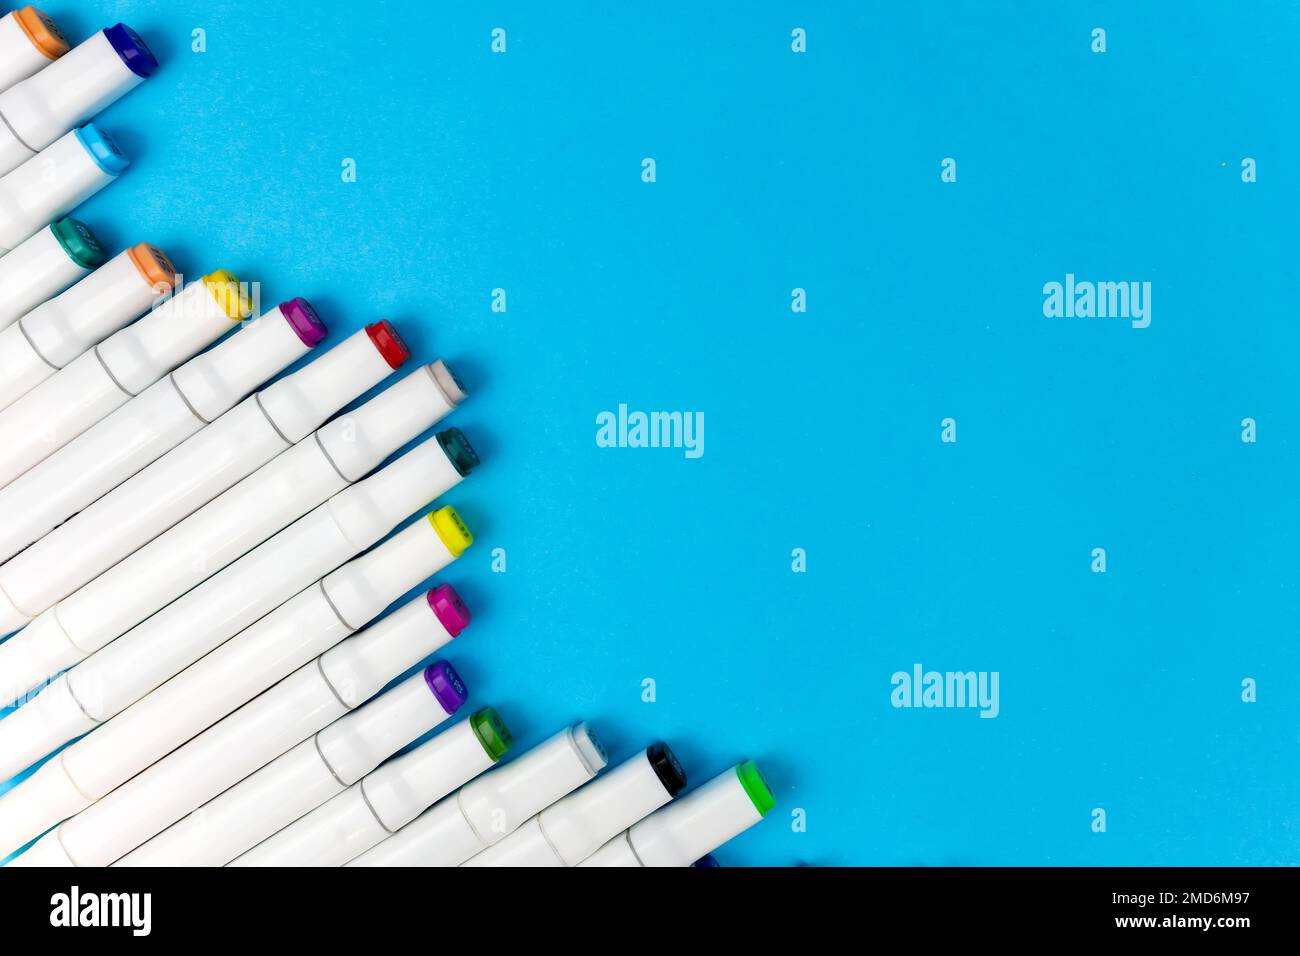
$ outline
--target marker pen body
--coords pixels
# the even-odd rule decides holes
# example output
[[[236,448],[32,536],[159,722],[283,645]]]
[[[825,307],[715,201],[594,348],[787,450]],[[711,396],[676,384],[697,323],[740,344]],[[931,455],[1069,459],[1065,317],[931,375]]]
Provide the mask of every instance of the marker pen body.
[[[141,243],[102,265],[61,294],[41,301],[0,332],[0,411],[7,407],[108,336],[146,313],[163,296],[171,293],[177,278],[173,265],[160,249]]]
[[[229,866],[341,866],[401,828],[431,804],[488,769],[512,746],[511,735],[494,710],[488,707],[409,752],[391,760],[231,862]]]
[[[354,866],[457,866],[506,837],[525,822],[597,775],[608,762],[607,754],[585,722],[568,727],[516,759],[461,788],[349,863]]]
[[[5,90],[50,65],[69,51],[69,44],[53,20],[33,6],[28,6],[0,17],[0,90]]]
[[[8,330],[17,320],[102,265],[106,258],[103,248],[89,228],[78,220],[64,218],[38,231],[10,252],[0,257],[0,329]],[[0,376],[0,388],[5,388],[5,378]],[[0,408],[9,403],[0,398]],[[0,344],[0,352],[8,347]]]
[[[771,791],[753,761],[746,761],[711,780],[686,796],[657,811],[607,843],[579,865],[620,867],[687,867],[761,820],[775,804]]]
[[[441,660],[355,711],[348,712],[295,746],[286,739],[286,727],[314,730],[319,717],[286,707],[285,695],[279,696],[280,708],[261,707],[247,714],[243,713],[263,698],[254,700],[42,838],[14,862],[27,866],[106,866],[128,853],[181,814],[171,815],[180,795],[190,810],[237,781],[242,792],[261,787],[268,799],[250,807],[255,824],[291,805],[303,808],[284,822],[289,823],[373,770],[387,757],[448,718],[462,705],[468,693],[453,667]],[[262,754],[271,753],[251,778],[229,767],[224,782],[211,791],[212,761],[225,768],[233,757],[241,767],[251,763],[244,751],[250,744]],[[271,690],[286,686],[310,705],[321,675],[297,671]],[[227,750],[191,746],[225,729]],[[227,728],[233,723],[254,736],[243,737]],[[278,741],[279,749],[272,754],[267,741]],[[319,795],[316,802],[302,805],[311,795]]]
[[[152,795],[137,801],[147,805],[154,822],[180,820],[116,863],[129,866],[222,866],[357,780],[386,757],[433,726],[416,727],[393,712],[397,700],[392,691],[352,712],[348,710],[377,693],[384,685],[455,638],[469,621],[468,612],[451,587],[443,584],[337,645],[105,798],[97,807],[117,799],[118,794],[138,795],[138,782],[149,779]],[[182,820],[174,793],[157,791],[176,778],[183,779],[184,803],[190,809],[209,801]],[[425,679],[445,705],[449,698],[437,688],[447,682],[425,671]],[[210,771],[219,763],[221,782]]]
[[[421,520],[312,585],[98,727],[96,732],[64,749],[0,798],[0,845],[14,850],[52,825],[80,811],[373,619],[395,598],[451,562],[468,543],[468,533],[452,509],[445,508]],[[152,662],[127,660],[135,665],[129,672],[110,675],[124,683]],[[187,643],[190,632],[172,633],[177,642]],[[355,502],[357,509],[378,507],[376,503]],[[105,681],[99,685],[106,698],[112,688]],[[20,715],[24,706],[0,724]]]
[[[91,119],[116,100],[140,84],[156,70],[158,63],[141,38],[125,24],[120,23],[97,33],[37,73],[0,92],[0,175],[11,171],[75,127]]]
[[[0,634],[38,616],[23,634],[23,646],[72,644],[90,653],[252,548],[277,528],[270,528],[258,538],[247,534],[265,510],[258,488],[294,487],[301,474],[275,457],[290,448],[296,461],[310,453],[291,448],[296,442],[353,465],[346,452],[366,453],[376,441],[349,443],[349,428],[361,435],[368,427],[379,398],[313,434],[322,421],[390,374],[394,367],[363,330],[239,405],[0,567]],[[168,552],[163,563],[150,563],[164,546],[144,548],[169,529],[168,542],[185,541],[180,550]],[[225,502],[239,501],[238,508],[217,508],[213,499],[229,490]],[[7,663],[0,664],[0,675],[27,673],[23,668]],[[118,590],[117,581],[141,582],[128,595]],[[274,459],[257,479],[231,489]],[[359,477],[384,459],[380,456],[350,477]],[[199,527],[212,534],[216,517],[215,538],[196,534]],[[61,669],[86,656],[83,652],[55,669]],[[394,417],[413,414],[409,409],[395,409]],[[147,565],[149,578],[138,578]],[[40,655],[30,664],[43,666]]]
[[[295,299],[248,323],[230,337],[174,370],[0,490],[0,562],[8,559],[224,414],[257,387],[306,354],[324,338],[326,329],[306,299]]]
[[[43,690],[0,723],[0,775],[11,776],[56,747],[109,719],[212,650],[273,611],[304,589],[318,599],[322,588],[307,587],[384,537],[408,515],[461,480],[462,475],[443,450],[443,443],[434,437],[364,481],[346,489],[264,543],[52,681]],[[421,548],[432,549],[435,556],[447,553],[443,539],[465,548],[468,536],[452,509],[445,508],[384,544],[385,554],[405,543],[419,556]],[[347,583],[348,575],[331,581],[332,575],[323,579],[337,589]],[[327,600],[322,616],[339,625],[338,615],[330,615]]]
[[[112,140],[96,126],[88,124],[69,132],[0,179],[0,255],[8,253],[46,226],[65,215],[118,177],[130,163]]]
[[[464,867],[571,867],[577,865],[614,837],[673,799],[686,785],[685,773],[671,749],[665,743],[655,743],[644,751],[547,808],[500,841],[465,862]]]
[[[220,271],[194,283],[140,321],[120,331],[76,359],[0,413],[0,488],[63,446],[229,330],[242,318],[243,300],[234,276]]]

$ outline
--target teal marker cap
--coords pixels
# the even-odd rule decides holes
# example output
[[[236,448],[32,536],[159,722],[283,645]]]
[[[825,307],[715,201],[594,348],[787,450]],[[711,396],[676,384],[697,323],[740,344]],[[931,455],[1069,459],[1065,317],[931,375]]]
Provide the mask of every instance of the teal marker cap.
[[[102,246],[88,226],[78,220],[65,218],[51,225],[51,231],[64,251],[72,261],[82,268],[89,271],[97,268],[106,261],[106,254]]]

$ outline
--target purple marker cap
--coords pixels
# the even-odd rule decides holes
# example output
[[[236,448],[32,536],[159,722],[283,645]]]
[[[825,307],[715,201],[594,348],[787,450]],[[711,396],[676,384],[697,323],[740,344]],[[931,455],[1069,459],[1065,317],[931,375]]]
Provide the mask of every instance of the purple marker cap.
[[[124,64],[137,76],[147,79],[155,72],[158,66],[158,61],[140,36],[128,26],[121,22],[104,30],[103,33]]]
[[[304,344],[310,348],[316,346],[326,337],[327,329],[310,303],[301,297],[279,304],[280,310],[289,324]]]
[[[466,686],[450,663],[444,660],[439,660],[428,666],[424,671],[424,677],[426,684],[447,714],[453,714],[467,701],[468,693]]]
[[[450,636],[455,639],[470,622],[470,612],[455,590],[449,585],[443,584],[428,591],[426,597],[430,607]]]

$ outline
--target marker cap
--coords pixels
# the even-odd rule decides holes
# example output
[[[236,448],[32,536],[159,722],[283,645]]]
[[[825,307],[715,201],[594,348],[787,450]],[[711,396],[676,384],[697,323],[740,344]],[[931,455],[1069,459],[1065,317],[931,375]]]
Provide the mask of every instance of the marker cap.
[[[453,714],[468,700],[468,691],[458,674],[449,662],[441,659],[428,666],[423,673],[424,680],[429,689],[447,714]]]
[[[429,514],[428,518],[434,529],[451,554],[458,558],[473,542],[473,536],[453,506],[446,506]]]
[[[78,220],[66,217],[53,224],[51,230],[65,252],[77,265],[86,270],[96,269],[105,262],[107,257],[103,248],[88,226]]]
[[[102,171],[109,176],[118,176],[129,166],[129,160],[109,135],[94,124],[87,124],[75,130],[76,136],[83,147]]]
[[[466,437],[460,429],[454,427],[437,433],[436,437],[438,442],[457,471],[463,477],[467,477],[480,463],[479,457]]]
[[[161,291],[174,286],[178,278],[175,267],[164,251],[147,243],[140,243],[127,250],[130,259],[150,288]]]
[[[470,622],[470,612],[454,588],[446,583],[429,590],[426,596],[428,604],[441,624],[452,638],[456,638]]]
[[[383,320],[367,326],[365,330],[375,346],[388,363],[392,369],[398,369],[410,356],[410,351],[390,321]]]
[[[467,393],[461,381],[450,366],[440,359],[428,367],[431,375],[451,406],[457,406],[467,398]]]
[[[670,797],[676,797],[686,786],[686,775],[683,767],[669,746],[663,742],[657,742],[647,747],[646,758],[658,779]]]
[[[708,854],[693,863],[691,867],[698,868],[718,868],[722,866],[717,859],[712,854]]]
[[[148,79],[156,70],[159,62],[139,35],[128,26],[122,23],[117,23],[102,32],[127,67],[137,76]]]
[[[513,744],[513,737],[498,713],[494,708],[488,707],[474,713],[470,718],[474,732],[489,757],[496,762],[510,750]]]
[[[315,310],[307,300],[300,297],[278,305],[279,309],[304,345],[312,349],[327,336],[327,329]]]
[[[37,49],[49,59],[54,60],[66,53],[70,48],[70,44],[50,17],[35,7],[30,5],[14,13],[15,21]]]
[[[241,321],[251,314],[251,301],[244,292],[237,278],[227,270],[219,269],[203,277],[202,281],[216,300],[219,306],[229,318],[235,321]]]
[[[765,816],[767,812],[776,807],[776,801],[766,781],[753,760],[747,760],[736,767],[736,772],[741,784],[760,816]]]

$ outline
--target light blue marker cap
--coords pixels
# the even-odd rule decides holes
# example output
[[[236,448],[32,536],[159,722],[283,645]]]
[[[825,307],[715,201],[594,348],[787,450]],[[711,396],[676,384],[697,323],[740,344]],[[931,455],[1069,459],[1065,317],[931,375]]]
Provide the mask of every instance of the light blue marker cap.
[[[112,139],[101,129],[93,124],[88,124],[75,130],[79,141],[103,172],[114,177],[118,176],[129,166],[129,160]]]

